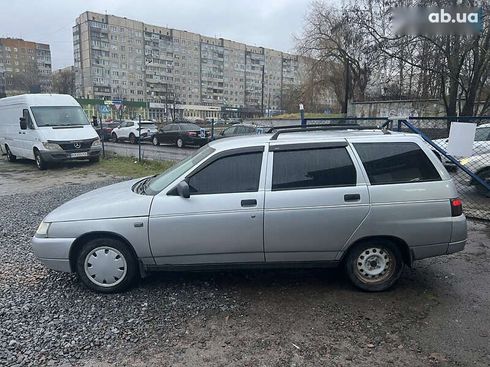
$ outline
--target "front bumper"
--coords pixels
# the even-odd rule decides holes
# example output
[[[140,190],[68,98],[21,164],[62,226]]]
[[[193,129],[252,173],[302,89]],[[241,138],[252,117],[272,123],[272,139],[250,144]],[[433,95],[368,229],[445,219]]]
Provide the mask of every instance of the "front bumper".
[[[70,160],[78,160],[91,159],[99,157],[101,153],[102,149],[98,147],[99,148],[92,148],[89,150],[81,151],[83,152],[77,151],[62,151],[64,150],[56,151],[41,151],[39,152],[43,160],[47,162],[58,162]],[[84,152],[88,153],[84,156],[75,156],[72,154],[86,153]]]
[[[64,272],[72,272],[69,257],[70,248],[75,240],[74,238],[43,238],[33,237],[31,241],[32,249],[34,254],[47,268]]]

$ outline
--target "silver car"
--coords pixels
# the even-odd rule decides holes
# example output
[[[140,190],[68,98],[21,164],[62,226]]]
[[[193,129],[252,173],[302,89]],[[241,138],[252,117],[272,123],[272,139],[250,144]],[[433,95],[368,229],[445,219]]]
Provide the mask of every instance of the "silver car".
[[[149,271],[231,267],[323,266],[342,265],[355,286],[366,291],[381,291],[390,288],[399,278],[405,265],[410,266],[415,260],[462,251],[467,238],[466,221],[454,184],[441,163],[418,135],[392,133],[375,130],[299,131],[293,129],[269,134],[233,138],[214,141],[160,175],[120,183],[86,193],[64,204],[45,217],[32,240],[33,251],[46,266],[59,271],[76,272],[87,287],[100,292],[117,292],[128,288]],[[110,193],[112,201],[105,200]]]

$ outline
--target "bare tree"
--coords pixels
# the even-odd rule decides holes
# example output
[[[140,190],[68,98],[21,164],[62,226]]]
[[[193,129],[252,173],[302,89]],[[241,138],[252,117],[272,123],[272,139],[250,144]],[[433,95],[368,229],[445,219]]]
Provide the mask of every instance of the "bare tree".
[[[68,69],[63,69],[53,74],[53,92],[63,94],[68,94],[74,96],[75,94],[75,74],[74,70]]]

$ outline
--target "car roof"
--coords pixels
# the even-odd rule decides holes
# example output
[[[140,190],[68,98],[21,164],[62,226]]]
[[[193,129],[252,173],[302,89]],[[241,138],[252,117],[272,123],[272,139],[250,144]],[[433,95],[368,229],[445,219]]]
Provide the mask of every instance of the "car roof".
[[[251,146],[263,145],[269,143],[279,144],[302,143],[347,140],[351,139],[357,142],[362,141],[379,140],[381,139],[403,141],[415,141],[413,139],[422,140],[417,134],[393,132],[386,133],[381,130],[336,130],[332,131],[317,131],[291,132],[280,134],[276,140],[271,140],[273,134],[245,135],[216,140],[209,143],[210,146],[217,150],[226,150],[236,148],[243,148]]]

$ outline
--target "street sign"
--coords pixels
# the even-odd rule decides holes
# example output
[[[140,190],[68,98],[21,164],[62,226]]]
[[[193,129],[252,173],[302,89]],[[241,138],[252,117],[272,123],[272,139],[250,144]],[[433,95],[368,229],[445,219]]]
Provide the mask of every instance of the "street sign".
[[[110,114],[110,110],[108,106],[106,105],[98,105],[97,108],[99,113],[102,114]]]

